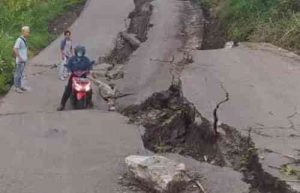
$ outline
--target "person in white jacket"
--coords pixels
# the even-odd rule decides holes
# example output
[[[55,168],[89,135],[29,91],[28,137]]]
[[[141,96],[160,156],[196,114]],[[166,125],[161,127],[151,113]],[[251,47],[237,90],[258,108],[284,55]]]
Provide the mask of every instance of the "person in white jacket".
[[[16,59],[16,67],[14,77],[14,81],[15,91],[19,93],[22,93],[27,90],[23,85],[22,78],[23,80],[24,75],[23,75],[25,67],[28,61],[28,49],[27,38],[29,37],[30,33],[30,29],[28,26],[24,26],[23,28],[22,26],[22,34],[16,41],[13,49],[14,55]]]
[[[73,55],[73,45],[71,37],[71,32],[68,30],[64,32],[64,38],[61,42],[60,47],[61,58],[62,60],[61,64],[59,68],[59,76],[61,80],[65,80],[67,78],[68,74],[67,70],[66,65],[70,57],[71,58]]]

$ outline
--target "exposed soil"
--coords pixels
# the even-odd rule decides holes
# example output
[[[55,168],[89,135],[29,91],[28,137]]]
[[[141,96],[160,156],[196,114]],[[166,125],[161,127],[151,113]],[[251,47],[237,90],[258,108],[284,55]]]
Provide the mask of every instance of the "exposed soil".
[[[128,33],[132,33],[137,35],[136,36],[141,42],[145,42],[147,39],[147,34],[148,30],[151,26],[150,22],[150,18],[152,14],[153,8],[152,3],[151,5],[152,0],[134,0],[135,5],[136,7],[134,11],[129,14],[128,18],[132,20],[128,29]]]
[[[152,0],[134,0],[135,8],[132,12],[129,13],[128,18],[131,21],[128,24],[126,19],[124,22],[126,30],[119,32],[116,38],[114,47],[112,51],[106,56],[100,56],[98,60],[98,64],[106,63],[111,64],[111,68],[107,69],[105,73],[99,76],[106,79],[105,82],[109,83],[113,83],[114,79],[115,80],[124,78],[124,71],[123,66],[128,60],[131,55],[140,45],[142,43],[146,41],[148,32],[152,24],[150,24],[150,19],[152,15],[153,5],[151,4]],[[115,98],[111,101],[113,105],[115,103],[115,99],[127,96],[133,93],[121,94],[117,92],[120,96],[114,96]]]
[[[226,35],[225,31],[222,26],[221,23],[217,17],[213,14],[213,10],[210,9],[204,6],[202,6],[203,14],[205,19],[204,30],[204,36],[201,48],[203,50],[215,49],[224,48],[225,45],[227,41],[229,41]],[[191,1],[194,1],[194,4],[199,4],[199,1],[193,0]],[[204,0],[200,0],[200,5],[201,3]]]
[[[194,0],[190,0],[183,3],[184,5],[182,10],[181,11],[180,24],[182,28],[181,30],[181,34],[183,39],[183,43],[184,45],[183,50],[187,51],[196,50],[200,50],[202,46],[202,44],[204,33],[204,19],[203,12],[198,2]]]
[[[224,48],[225,45],[228,39],[226,38],[225,33],[222,28],[220,23],[218,19],[212,16],[208,13],[204,15],[206,15],[206,19],[204,31],[204,38],[203,40],[201,49],[203,50],[216,49]]]
[[[217,122],[211,123],[183,96],[180,84],[172,84],[168,90],[155,93],[140,105],[130,106],[124,109],[122,113],[129,117],[131,123],[142,125],[147,129],[142,137],[145,147],[154,152],[159,153],[170,152],[192,157],[199,161],[204,161],[216,165],[229,167],[244,174],[244,181],[251,185],[251,193],[294,193],[285,183],[265,172],[264,171],[259,161],[255,146],[251,139],[251,133],[247,136],[242,136],[238,130],[224,124],[218,127]],[[204,31],[197,33],[186,28],[190,26],[185,21],[183,30],[187,39],[190,38],[195,41],[186,41],[186,45],[190,42],[196,45],[200,42],[189,35],[203,35],[203,41],[201,45],[201,49],[212,49],[223,48],[226,42],[224,31],[220,30],[221,26],[217,19],[210,14],[209,10],[204,10],[203,12],[207,21],[204,26]],[[150,21],[152,10],[151,0],[134,0],[135,6],[135,10],[128,15],[131,21],[126,31],[129,34],[134,34],[139,41],[144,42],[147,40],[147,34],[148,30],[151,26]],[[112,64],[124,64],[130,56],[137,48],[119,35],[116,42],[116,45],[110,55],[104,58],[104,62]],[[195,0],[190,0],[195,10],[201,9]],[[200,25],[201,21],[196,17],[194,17],[195,23],[193,27]],[[217,115],[218,106],[216,109],[216,117]]]
[[[135,10],[130,13],[128,17],[129,20],[130,18],[130,22],[129,26],[126,26],[127,28],[126,32],[129,34],[134,34],[137,39],[141,42],[145,42],[147,39],[147,34],[149,29],[152,25],[150,23],[150,18],[152,14],[153,8],[152,3],[151,5],[152,0],[134,0],[135,6]],[[117,64],[123,64],[127,61],[129,57],[137,48],[138,47],[133,46],[129,41],[122,38],[121,33],[122,32],[120,32],[116,40],[115,47],[108,56],[104,58],[103,62],[104,62],[116,65]]]
[[[150,150],[157,153],[172,152],[190,156],[199,161],[206,161],[214,165],[230,167],[235,170],[243,173],[245,182],[251,184],[251,193],[292,193],[293,191],[283,182],[263,171],[262,167],[259,161],[255,146],[251,139],[251,135],[245,137],[240,134],[238,130],[227,125],[221,125],[218,129],[218,135],[215,134],[212,124],[197,111],[193,104],[186,100],[182,95],[180,87],[173,85],[167,90],[157,93],[155,93],[140,105],[128,107],[123,113],[130,118],[131,123],[143,125],[146,129],[143,139],[145,147]]]
[[[139,106],[131,106],[125,109],[123,113],[130,118],[130,122],[144,125],[147,130],[143,137],[145,147],[154,152],[169,152],[182,153],[184,152],[188,154],[184,149],[190,147],[187,149],[198,149],[196,148],[192,148],[195,144],[194,142],[200,143],[200,139],[204,139],[206,141],[200,146],[209,144],[205,149],[208,151],[197,152],[197,156],[200,160],[205,155],[211,154],[210,160],[216,160],[220,165],[224,165],[224,161],[217,153],[213,155],[211,153],[217,149],[215,145],[215,135],[209,122],[201,116],[201,114],[197,112],[196,108],[184,98],[182,96],[181,90],[175,86],[171,86],[169,90],[158,93],[155,93]],[[202,132],[195,132],[196,128]]]
[[[48,23],[48,31],[52,36],[56,37],[62,33],[71,26],[81,13],[87,0],[81,0],[81,2],[79,3],[68,7],[66,11],[61,15],[58,16],[53,20]],[[52,40],[53,39],[49,40],[52,41]]]
[[[141,193],[158,193],[156,192],[150,188],[143,185],[143,183],[136,181],[133,177],[133,176],[127,173],[125,173],[121,178],[120,176],[118,183],[124,187],[125,187],[128,192]],[[191,180],[182,191],[179,192],[183,193],[199,193],[199,188],[195,186],[195,184],[194,180],[198,180],[201,178],[197,173],[195,174],[190,174],[192,179]],[[174,191],[170,193],[176,193],[179,191]],[[182,189],[182,188],[183,187],[179,188]]]

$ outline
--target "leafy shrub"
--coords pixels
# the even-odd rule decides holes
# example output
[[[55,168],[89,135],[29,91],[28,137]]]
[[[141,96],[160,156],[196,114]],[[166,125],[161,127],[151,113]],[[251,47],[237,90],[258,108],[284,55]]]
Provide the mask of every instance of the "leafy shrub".
[[[293,50],[299,51],[300,47],[300,0],[199,0],[201,3],[205,2],[206,7],[208,3],[211,7],[222,6],[222,8],[219,8],[217,14],[222,24],[223,29],[227,32],[227,36],[231,39],[238,41],[262,41],[269,42]]]
[[[31,53],[36,53],[41,49],[48,45],[49,41],[53,40],[53,36],[48,33],[48,23],[56,17],[60,15],[65,11],[76,4],[85,2],[85,0],[16,0],[0,0],[0,95],[5,93],[9,88],[9,86],[12,82],[12,78],[14,66],[14,60],[12,57],[12,48],[14,43],[16,39],[20,34],[21,26],[26,25],[30,26],[31,30],[31,36],[28,42],[30,49]]]

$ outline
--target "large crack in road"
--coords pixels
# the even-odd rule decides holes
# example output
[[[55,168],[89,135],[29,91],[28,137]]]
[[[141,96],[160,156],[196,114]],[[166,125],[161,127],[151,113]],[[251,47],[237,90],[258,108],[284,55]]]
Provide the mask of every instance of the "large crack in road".
[[[133,52],[139,47],[141,43],[145,42],[147,39],[147,35],[148,31],[151,26],[150,19],[153,9],[153,5],[151,4],[152,0],[135,1],[134,0],[135,8],[129,15],[127,19],[124,20],[125,24],[126,30],[119,33],[116,39],[115,46],[109,55],[102,58],[100,57],[101,62],[106,62],[114,65],[122,64],[126,63]],[[126,22],[129,18],[130,22],[129,26]]]
[[[213,124],[213,128],[215,132],[216,136],[218,133],[218,128],[219,122],[218,111],[221,105],[229,101],[230,100],[229,96],[230,97],[228,92],[225,88],[223,84],[221,84],[221,88],[222,88],[225,94],[225,99],[223,100],[218,103],[217,104],[213,111],[213,115],[214,119]]]
[[[222,123],[218,128],[220,133],[216,137],[213,125],[198,112],[195,107],[182,96],[180,88],[173,85],[168,90],[159,93],[155,93],[140,105],[128,107],[123,113],[130,118],[131,123],[143,125],[146,129],[143,139],[145,147],[153,152],[160,153],[170,152],[192,157],[197,160],[224,167],[229,167],[243,173],[245,182],[251,184],[251,193],[266,193],[270,192],[275,193],[294,193],[286,183],[276,178],[264,171],[259,161],[255,146],[251,139],[251,135],[246,137],[242,136],[238,130]]]
[[[167,72],[175,72],[168,81],[171,85],[168,90],[154,92],[150,97],[148,96],[138,104],[126,106],[122,113],[128,117],[132,123],[143,125],[146,129],[142,139],[146,148],[156,153],[172,152],[192,157],[196,160],[218,166],[229,167],[243,174],[243,180],[251,185],[250,193],[294,193],[286,183],[265,172],[260,163],[256,149],[250,135],[245,137],[236,129],[224,124],[219,124],[219,117],[218,112],[221,105],[229,101],[229,92],[222,86],[225,96],[224,100],[217,103],[213,111],[214,119],[212,123],[200,113],[193,103],[185,98],[182,91],[181,74],[185,66],[193,62],[190,52],[201,47],[201,38],[199,38],[203,25],[199,7],[194,8],[189,1],[179,1],[185,5],[184,15],[181,24],[184,34],[178,35],[184,39],[180,51],[176,50],[175,54],[168,50],[168,54],[162,55],[169,59],[170,54],[174,58],[170,60],[164,58],[149,60],[151,62],[156,62],[164,67],[153,73],[154,77],[146,79],[147,84],[141,85],[147,87],[159,74],[159,70],[164,70],[165,66],[161,63],[167,63]],[[47,125],[53,125],[61,127],[69,127],[75,130],[73,143],[85,151],[79,152],[76,148],[68,152],[74,156],[83,152],[86,156],[74,161],[74,167],[79,168],[81,163],[94,162],[97,157],[98,163],[92,167],[88,164],[87,171],[95,170],[100,166],[96,165],[107,161],[93,155],[96,150],[94,147],[103,148],[98,142],[96,129],[101,117],[101,122],[110,125],[104,132],[106,136],[102,137],[102,144],[110,144],[107,140],[113,140],[117,141],[121,139],[122,143],[117,147],[113,145],[106,148],[118,151],[123,156],[128,152],[138,151],[136,145],[136,140],[128,142],[128,139],[133,139],[137,136],[124,138],[131,131],[127,125],[124,129],[124,120],[114,114],[110,115],[92,112],[72,112],[53,116],[52,112],[40,111],[35,109],[29,112],[27,111],[0,113],[1,119],[8,119],[22,115],[31,116],[38,121],[43,129]],[[133,56],[133,52],[140,50],[132,44],[137,38],[141,43],[141,47],[148,43],[147,38],[148,31],[152,26],[151,21],[153,6],[151,0],[135,0],[135,9],[130,15],[131,23],[126,30],[126,34],[135,34],[126,39],[119,33],[115,47],[109,56],[104,58],[105,62],[113,63],[114,67],[127,63]],[[78,120],[62,125],[50,121],[60,116],[68,118],[77,115]],[[94,136],[87,136],[78,126],[83,119],[92,120],[87,126]],[[30,120],[19,117],[19,122],[9,120],[4,124],[8,126],[14,125],[14,132],[19,127],[18,123],[29,124]],[[53,160],[59,163],[58,168],[66,172],[66,162],[59,160]],[[90,154],[86,155],[87,148],[79,146],[85,143],[92,144]],[[105,173],[113,168],[110,164],[106,166],[102,180],[106,179]],[[63,153],[71,146],[65,146],[64,141],[58,141],[60,146],[64,146]],[[69,183],[71,176],[64,176],[64,180]],[[111,156],[115,164],[116,158],[107,152],[107,157]],[[81,179],[83,173],[78,173],[76,178]],[[161,47],[155,47],[157,52],[162,52]],[[90,173],[89,180],[95,180],[94,176]],[[153,65],[153,63],[142,64],[148,70],[147,65]],[[51,142],[44,141],[44,148]],[[29,148],[37,148],[30,145],[24,142]],[[46,118],[40,114],[51,114]],[[119,127],[125,130],[119,131],[115,129]],[[104,181],[109,184],[112,178]],[[30,131],[39,130],[37,126]],[[80,136],[76,138],[77,134],[82,134],[83,140]],[[287,118],[292,120],[294,114]],[[173,49],[175,48],[166,46],[165,48]],[[109,134],[120,133],[116,136]],[[145,72],[142,76],[149,76]],[[44,160],[48,158],[45,153]],[[30,136],[26,141],[31,141]],[[38,148],[36,152],[42,152]],[[191,21],[185,18],[192,18]],[[166,7],[162,8],[162,13]],[[296,124],[291,124],[291,128]],[[53,154],[58,153],[53,150]],[[35,161],[39,163],[40,159]]]
[[[184,40],[185,44],[182,48],[183,54],[177,54],[184,58],[176,62],[173,55],[172,60],[156,59],[152,59],[152,61],[169,64],[170,71],[172,75],[171,85],[168,90],[154,93],[142,103],[138,105],[130,105],[120,112],[129,117],[131,122],[142,125],[147,129],[142,137],[146,148],[157,153],[172,152],[190,156],[197,160],[207,162],[216,165],[230,167],[244,174],[244,181],[251,185],[250,193],[296,193],[286,183],[264,171],[259,161],[258,154],[251,138],[251,133],[246,137],[241,134],[238,130],[225,124],[220,124],[218,113],[219,109],[222,105],[230,100],[229,92],[225,88],[223,84],[220,85],[225,94],[225,98],[217,103],[213,111],[213,122],[211,123],[198,112],[194,105],[183,97],[180,78],[183,67],[194,61],[190,57],[190,52],[202,46],[199,40],[199,33],[195,33],[195,22],[200,20],[194,19],[199,17],[199,8],[197,7],[191,12],[185,12],[185,17],[194,18],[193,25],[188,25],[183,22],[181,23],[186,39]],[[289,120],[295,116],[294,114],[288,117]],[[185,58],[189,58],[189,62],[186,62]],[[201,23],[196,26],[204,26]],[[188,6],[185,9],[191,10]],[[291,128],[295,124],[291,124]]]

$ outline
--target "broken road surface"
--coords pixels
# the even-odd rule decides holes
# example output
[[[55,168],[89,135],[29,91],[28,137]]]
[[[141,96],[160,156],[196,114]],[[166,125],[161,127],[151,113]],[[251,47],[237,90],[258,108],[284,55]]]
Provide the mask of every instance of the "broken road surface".
[[[138,126],[127,125],[127,119],[116,113],[109,113],[99,110],[55,112],[65,84],[58,80],[57,72],[48,67],[58,62],[59,38],[33,59],[27,69],[27,78],[31,91],[21,95],[11,92],[4,98],[0,108],[0,175],[0,192],[19,193],[54,193],[92,193],[99,192],[103,193],[122,192],[122,188],[117,182],[123,170],[122,163],[128,154],[145,154]],[[299,61],[279,54],[257,48],[251,49],[244,46],[237,48],[206,51],[191,51],[195,62],[186,68],[181,76],[184,96],[197,107],[198,111],[213,121],[213,112],[217,104],[224,100],[227,91],[230,99],[220,106],[217,113],[220,121],[236,128],[247,135],[247,129],[251,127],[253,140],[261,152],[260,156],[264,169],[273,175],[285,178],[279,171],[281,165],[299,158],[299,115],[297,111],[299,107]],[[170,67],[172,62],[168,62],[173,55],[178,59],[177,55],[183,46],[180,21],[182,8],[190,1],[157,0],[152,2],[153,7],[152,25],[148,34],[148,40],[140,45],[139,49],[134,52],[125,66],[125,78],[117,82],[123,91],[133,91],[135,95],[119,99],[120,106],[141,103],[154,92],[167,89],[171,82]],[[125,30],[124,20],[134,8],[134,2],[130,0],[89,0],[84,11],[71,28],[75,42],[86,46],[88,55],[93,59],[106,55],[112,50],[118,33]],[[242,176],[234,173],[234,177],[240,182]],[[296,190],[298,183],[291,183]],[[240,183],[241,186],[236,188],[244,187],[245,183]]]
[[[234,127],[247,136],[250,128],[251,130],[251,136],[256,146],[259,150],[260,160],[263,166],[264,170],[275,176],[287,181],[294,189],[300,191],[300,182],[291,176],[285,175],[280,171],[285,164],[296,162],[300,159],[299,151],[300,143],[300,116],[299,112],[300,104],[300,89],[299,85],[300,77],[300,57],[267,44],[263,45],[257,44],[242,44],[239,48],[198,51],[193,52],[195,62],[186,68],[182,75],[183,87],[184,94],[190,102],[194,103],[200,112],[206,117],[213,121],[213,112],[217,103],[225,99],[227,91],[229,95],[229,101],[221,105],[218,110],[218,115],[219,123],[227,124]],[[291,168],[298,169],[294,164],[290,164]]]

